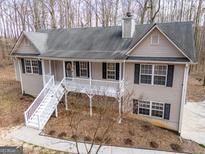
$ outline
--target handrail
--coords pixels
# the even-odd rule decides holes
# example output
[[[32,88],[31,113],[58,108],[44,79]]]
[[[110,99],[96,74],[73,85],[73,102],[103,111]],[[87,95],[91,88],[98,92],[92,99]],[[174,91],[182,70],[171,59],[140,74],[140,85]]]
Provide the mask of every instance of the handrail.
[[[60,87],[61,87],[63,82],[65,81],[65,77],[64,77],[59,84],[55,89],[55,92],[54,90],[53,95],[55,95],[58,91]],[[40,117],[42,114],[44,110],[42,110],[38,115],[38,124],[40,130],[41,128],[41,122]],[[51,103],[47,103],[46,107],[45,108],[47,108],[47,106]],[[49,102],[51,102],[50,100]],[[53,101],[52,100],[52,102],[53,102]],[[56,103],[55,102],[55,104],[56,104]]]
[[[47,93],[48,92],[50,88],[50,84],[52,84],[53,86],[54,82],[54,76],[50,76],[50,79],[49,80],[39,94],[35,99],[31,105],[29,107],[24,113],[26,122],[27,124],[27,120],[29,120],[32,115],[35,111],[38,107],[44,98],[44,96],[41,101],[38,102],[37,101],[39,100],[42,95],[46,95],[42,93],[46,93],[45,92]],[[29,113],[31,110],[33,113]],[[36,101],[37,102],[37,106],[36,103]],[[46,90],[48,91],[45,91]]]

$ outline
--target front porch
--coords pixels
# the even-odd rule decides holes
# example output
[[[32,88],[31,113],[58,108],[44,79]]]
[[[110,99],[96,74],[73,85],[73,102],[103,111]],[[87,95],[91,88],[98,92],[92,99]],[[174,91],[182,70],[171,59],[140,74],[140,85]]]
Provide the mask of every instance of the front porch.
[[[39,129],[43,129],[45,125],[55,110],[56,117],[58,113],[57,107],[60,101],[64,95],[65,101],[65,106],[68,111],[68,101],[67,95],[69,92],[82,93],[87,95],[89,99],[89,105],[90,117],[93,113],[93,96],[101,96],[112,97],[116,99],[118,103],[119,111],[119,123],[121,123],[122,102],[122,98],[124,94],[124,89],[123,66],[123,62],[117,63],[94,62],[80,61],[71,61],[49,60],[42,60],[42,65],[43,85],[45,86],[25,113],[25,118],[26,126],[28,126]]]
[[[125,66],[123,62],[109,61],[105,62],[87,61],[81,61],[51,60],[42,60],[43,68],[43,75],[44,85],[49,80],[45,77],[53,74],[55,83],[60,83],[66,90],[65,94],[65,98],[66,110],[68,105],[67,98],[67,92],[74,92],[86,94],[89,97],[90,115],[92,115],[92,99],[95,95],[99,96],[103,96],[114,97],[119,103],[119,114],[121,115],[122,106],[122,102],[121,102],[124,91],[124,70]]]

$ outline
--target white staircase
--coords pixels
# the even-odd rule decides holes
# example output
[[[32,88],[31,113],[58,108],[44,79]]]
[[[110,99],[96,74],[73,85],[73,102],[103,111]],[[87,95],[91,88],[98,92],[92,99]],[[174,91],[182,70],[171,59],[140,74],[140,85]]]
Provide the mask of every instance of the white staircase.
[[[59,102],[63,96],[65,92],[65,90],[63,84],[64,79],[59,83],[55,84],[53,75],[50,78],[42,90],[31,105],[24,113],[25,121],[26,126],[34,128],[41,130],[45,125],[55,110]]]

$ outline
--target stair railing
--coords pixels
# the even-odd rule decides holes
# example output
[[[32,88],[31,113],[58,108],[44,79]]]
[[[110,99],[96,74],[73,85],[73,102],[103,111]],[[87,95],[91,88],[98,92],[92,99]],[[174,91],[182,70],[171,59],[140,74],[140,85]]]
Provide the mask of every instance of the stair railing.
[[[53,94],[50,99],[46,105],[45,109],[47,109],[53,106],[56,106],[60,100],[61,97],[64,90],[65,89],[61,90],[61,86],[63,86],[63,83],[65,82],[65,78],[63,78],[61,82],[59,84],[54,90]],[[42,121],[41,117],[44,113],[43,114],[44,110],[42,110],[38,115],[38,129],[40,130],[42,129],[44,125],[48,120],[50,116],[50,114],[48,118],[47,120],[46,118],[46,120],[43,124]],[[62,89],[63,88],[65,87],[62,87]],[[54,104],[49,104],[52,103]]]
[[[25,123],[27,126],[28,122],[28,121],[34,113],[41,103],[47,94],[50,89],[54,84],[54,76],[50,76],[50,78],[44,87],[39,94],[35,99],[31,105],[29,107],[24,113]]]

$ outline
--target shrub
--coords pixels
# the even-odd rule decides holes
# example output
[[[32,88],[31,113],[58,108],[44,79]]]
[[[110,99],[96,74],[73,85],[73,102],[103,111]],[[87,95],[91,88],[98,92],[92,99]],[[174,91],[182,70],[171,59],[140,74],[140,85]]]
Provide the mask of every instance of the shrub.
[[[179,144],[175,144],[174,143],[170,144],[170,146],[171,147],[173,151],[182,152],[183,152],[182,148]]]
[[[143,131],[148,132],[146,131],[151,131],[151,129],[152,129],[150,125],[146,124],[142,125],[142,127]]]
[[[48,134],[52,136],[53,135],[55,135],[56,131],[55,130],[51,130],[51,132],[50,130]]]
[[[133,143],[131,139],[130,138],[126,138],[125,140],[124,138],[124,144],[127,145],[133,145]]]
[[[78,138],[78,136],[76,135],[72,135],[71,137],[72,139],[77,140]]]
[[[92,140],[91,137],[87,136],[85,136],[84,139],[84,141],[91,141]]]
[[[16,117],[15,121],[14,122],[15,124],[19,124],[21,121],[21,117]]]
[[[110,144],[112,140],[110,137],[106,137],[105,140],[105,144]]]
[[[64,132],[61,133],[57,135],[59,136],[57,137],[61,138],[66,137],[67,134]]]
[[[150,143],[150,147],[155,148],[155,149],[159,147],[159,144],[154,141],[151,141]]]
[[[128,131],[129,135],[134,136],[134,134],[135,136],[134,131],[130,130]]]
[[[102,142],[103,139],[100,137],[98,136],[95,138],[95,142]]]

